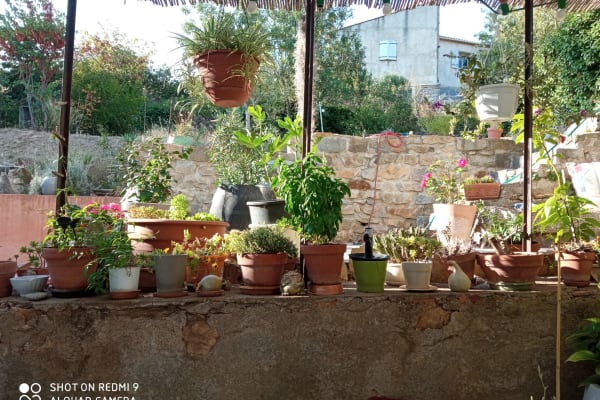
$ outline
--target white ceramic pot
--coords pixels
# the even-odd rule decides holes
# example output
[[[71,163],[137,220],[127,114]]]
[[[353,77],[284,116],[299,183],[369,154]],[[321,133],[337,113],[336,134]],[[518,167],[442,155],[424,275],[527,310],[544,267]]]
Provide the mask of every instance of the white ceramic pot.
[[[142,268],[139,266],[131,266],[133,267],[119,268],[110,268],[108,272],[109,272],[109,288],[111,292],[133,292],[138,290],[140,270]]]
[[[393,286],[399,286],[405,284],[405,279],[401,263],[396,263],[388,262],[386,269],[386,284]]]
[[[501,83],[502,84],[496,84],[481,86],[476,92],[476,109],[478,116],[481,121],[491,121],[498,122],[511,120],[517,109],[520,89],[518,85]]]
[[[426,261],[408,262],[404,261],[402,264],[402,268],[406,284],[406,289],[411,290],[426,290],[430,288],[430,282],[432,267],[432,261]]]

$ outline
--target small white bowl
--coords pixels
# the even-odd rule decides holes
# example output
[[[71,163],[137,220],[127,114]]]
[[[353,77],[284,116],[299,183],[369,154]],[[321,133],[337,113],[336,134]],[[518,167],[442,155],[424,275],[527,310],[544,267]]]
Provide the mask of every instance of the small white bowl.
[[[24,275],[10,278],[11,286],[21,295],[43,291],[47,282],[49,275]]]

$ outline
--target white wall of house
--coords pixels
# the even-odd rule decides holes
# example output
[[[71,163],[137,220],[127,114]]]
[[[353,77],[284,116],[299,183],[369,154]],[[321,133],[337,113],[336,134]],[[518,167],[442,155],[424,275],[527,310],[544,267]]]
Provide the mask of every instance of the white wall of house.
[[[432,94],[438,92],[456,94],[460,85],[456,75],[456,59],[445,55],[460,55],[477,51],[477,43],[439,36],[439,7],[420,7],[413,10],[391,14],[350,26],[346,29],[353,29],[358,33],[365,50],[365,61],[367,70],[376,78],[380,78],[387,74],[395,74],[407,78],[415,88],[415,92],[425,91]]]

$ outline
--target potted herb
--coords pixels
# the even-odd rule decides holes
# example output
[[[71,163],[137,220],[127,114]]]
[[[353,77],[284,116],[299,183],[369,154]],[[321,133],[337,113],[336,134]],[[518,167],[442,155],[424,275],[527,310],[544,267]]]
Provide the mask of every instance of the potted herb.
[[[182,242],[184,238],[184,231],[188,231],[192,239],[199,237],[211,237],[215,234],[224,235],[229,224],[220,220],[212,214],[199,212],[192,214],[189,203],[185,195],[179,194],[172,197],[169,210],[165,210],[151,206],[140,206],[132,205],[129,210],[129,215],[127,221],[131,238],[135,240],[142,240],[156,249],[165,249],[170,247],[172,242]]]
[[[194,63],[199,70],[206,95],[212,103],[220,107],[237,107],[243,105],[250,97],[256,81],[256,76],[259,66],[271,62],[271,47],[268,31],[263,23],[245,13],[228,12],[221,8],[216,12],[207,12],[201,21],[197,24],[191,21],[185,23],[183,29],[186,34],[179,34],[175,36],[186,57],[192,58]]]
[[[27,256],[27,263],[19,265],[17,273],[20,275],[23,275],[33,273],[43,275],[47,274],[47,269],[42,265],[43,261],[42,254],[42,243],[34,240],[35,241],[30,241],[28,245],[20,246],[19,253]]]
[[[227,250],[236,254],[237,262],[240,267],[244,284],[241,288],[242,293],[253,294],[274,294],[279,293],[281,280],[285,266],[290,258],[297,258],[297,249],[295,245],[285,234],[281,226],[261,226],[242,231],[235,231],[228,234],[225,240]]]
[[[348,184],[335,176],[335,170],[326,164],[326,161],[316,154],[316,147],[303,158],[290,163],[280,162],[280,171],[273,181],[277,193],[285,202],[285,208],[289,216],[286,222],[298,232],[302,241],[301,248],[301,253],[304,257],[308,277],[311,283],[310,288],[311,293],[318,294],[338,294],[343,292],[340,280],[344,254],[346,250],[346,244],[333,244],[342,220],[342,209],[343,199],[351,194]]]
[[[381,252],[390,255],[390,258],[400,262],[406,284],[405,287],[408,290],[421,291],[428,291],[438,289],[434,286],[430,285],[430,280],[432,268],[432,259],[441,247],[441,243],[437,240],[432,232],[425,228],[412,226],[408,228],[394,228],[382,235],[376,235],[374,239],[375,247]]]
[[[434,256],[432,260],[432,267],[431,282],[438,283],[446,283],[450,275],[450,271],[451,261],[456,262],[461,270],[471,279],[474,277],[476,257],[476,253],[472,251],[473,243],[472,239],[464,240],[451,235],[448,229],[444,229],[436,233],[437,238],[440,242],[441,246],[439,250]]]
[[[571,286],[589,286],[592,265],[596,259],[596,254],[589,244],[591,240],[596,238],[597,232],[600,228],[600,222],[594,216],[592,211],[594,204],[591,200],[577,195],[571,182],[567,180],[564,173],[560,171],[550,149],[562,142],[561,133],[555,128],[558,124],[552,111],[548,109],[535,109],[533,113],[534,117],[532,135],[533,145],[539,152],[538,158],[546,163],[557,178],[557,184],[552,193],[544,202],[536,204],[532,207],[532,211],[535,215],[534,224],[542,232],[552,232],[556,251],[556,257],[560,267],[560,273],[565,284]],[[516,115],[511,131],[515,133],[517,142],[522,141],[524,136],[524,115]]]

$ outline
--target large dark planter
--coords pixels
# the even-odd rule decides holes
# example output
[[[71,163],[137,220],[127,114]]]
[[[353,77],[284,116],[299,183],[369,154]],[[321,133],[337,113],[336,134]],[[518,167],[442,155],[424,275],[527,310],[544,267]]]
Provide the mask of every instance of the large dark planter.
[[[309,291],[313,294],[321,295],[340,294],[344,291],[341,282],[341,272],[346,249],[346,245],[342,244],[329,244],[325,245],[301,245],[301,253],[304,258],[305,265],[310,285]]]
[[[486,279],[492,288],[509,291],[531,291],[535,283],[535,279],[543,265],[544,259],[544,254],[526,253],[517,253],[515,254],[500,255],[492,254],[477,254],[477,261],[484,273]]]
[[[592,266],[596,258],[596,252],[592,251],[579,251],[575,252],[561,252],[559,257],[559,253],[554,254],[560,265],[560,269],[562,280],[567,286],[585,287],[589,285],[591,276]]]
[[[253,75],[260,64],[253,57],[249,57],[238,51],[224,49],[211,51],[201,54],[194,58],[194,62],[200,73],[205,92],[210,101],[217,106],[226,108],[242,106],[250,98],[254,86],[253,82],[244,76],[240,76],[240,70]]]
[[[224,221],[228,221],[231,229],[235,229],[242,230],[247,228],[251,223],[250,213],[247,202],[265,200],[265,192],[257,185],[227,185],[221,184],[214,194],[209,212]]]

